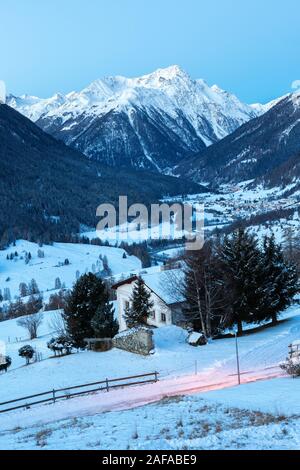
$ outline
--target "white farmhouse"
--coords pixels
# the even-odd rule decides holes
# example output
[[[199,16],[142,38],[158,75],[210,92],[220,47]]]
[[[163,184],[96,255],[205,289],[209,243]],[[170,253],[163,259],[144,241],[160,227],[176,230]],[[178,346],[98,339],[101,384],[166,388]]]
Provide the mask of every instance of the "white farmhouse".
[[[183,273],[181,269],[172,270],[141,274],[143,280],[146,287],[149,291],[154,305],[152,313],[147,322],[150,326],[161,327],[171,325],[183,325],[182,307],[184,302],[183,296],[180,292],[180,285],[183,281]],[[127,329],[126,323],[124,319],[125,310],[130,306],[133,289],[138,277],[135,275],[127,279],[121,281],[113,286],[117,293],[117,306],[118,320],[121,332]]]

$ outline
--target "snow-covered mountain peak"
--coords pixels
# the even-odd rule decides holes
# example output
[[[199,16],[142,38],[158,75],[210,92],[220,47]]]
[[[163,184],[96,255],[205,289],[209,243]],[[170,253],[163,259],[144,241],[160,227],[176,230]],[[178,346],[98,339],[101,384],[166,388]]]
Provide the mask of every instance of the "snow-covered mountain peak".
[[[297,92],[292,93],[291,97],[290,98],[292,102],[295,109],[296,110],[298,110],[300,106],[300,90],[295,91]]]
[[[182,81],[190,81],[191,79],[189,75],[182,68],[177,65],[172,66],[158,69],[152,73],[143,76],[136,79],[136,82],[141,85],[147,86],[151,85],[154,87],[160,88],[162,86],[167,82]]]
[[[178,64],[165,68],[159,69],[149,74],[140,77],[130,78],[119,76],[102,78],[94,81],[80,92],[72,92],[66,95],[57,94],[50,98],[46,99],[25,95],[20,97],[10,96],[7,103],[34,121],[50,113],[50,116],[74,113],[95,114],[96,107],[100,115],[112,109],[133,104],[135,100],[138,107],[157,107],[164,111],[169,110],[174,117],[174,110],[179,110],[192,116],[192,119],[198,119],[199,113],[209,120],[217,111],[221,113],[226,110],[225,114],[238,112],[229,118],[239,119],[238,125],[262,112],[242,103],[234,96],[215,85],[211,87],[202,79],[193,80]]]
[[[254,110],[258,112],[259,115],[261,115],[267,112],[281,101],[286,98],[290,96],[290,94],[287,94],[266,103],[267,104],[255,103],[250,105]]]
[[[262,110],[257,110],[242,102],[234,95],[223,90],[216,85],[211,87],[202,79],[193,79],[179,65],[173,65],[139,77],[129,78],[121,76],[107,77],[96,80],[79,92],[72,92],[64,96],[59,94],[47,99],[40,99],[36,97],[10,97],[8,104],[39,124],[43,129],[77,148],[90,157],[104,159],[107,163],[116,162],[123,154],[130,161],[129,165],[141,167],[170,168],[182,158],[200,150],[223,138],[251,119],[261,114]],[[137,158],[138,162],[132,161]]]

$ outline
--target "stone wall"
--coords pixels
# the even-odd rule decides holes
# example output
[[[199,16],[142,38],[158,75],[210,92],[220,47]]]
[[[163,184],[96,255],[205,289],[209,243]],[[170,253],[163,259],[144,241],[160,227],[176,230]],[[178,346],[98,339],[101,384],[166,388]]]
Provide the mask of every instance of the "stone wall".
[[[123,332],[116,336],[113,340],[113,346],[120,349],[130,352],[142,355],[148,355],[154,350],[153,331],[152,329],[144,327],[139,327],[130,329]]]

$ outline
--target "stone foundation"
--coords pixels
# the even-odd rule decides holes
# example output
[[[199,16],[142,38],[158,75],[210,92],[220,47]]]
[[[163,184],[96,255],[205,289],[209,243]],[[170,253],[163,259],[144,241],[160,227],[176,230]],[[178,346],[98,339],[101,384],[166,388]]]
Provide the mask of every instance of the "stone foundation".
[[[123,332],[116,336],[113,340],[113,346],[120,349],[137,354],[146,356],[150,354],[154,350],[153,331],[152,329],[144,327],[139,327],[130,329]]]

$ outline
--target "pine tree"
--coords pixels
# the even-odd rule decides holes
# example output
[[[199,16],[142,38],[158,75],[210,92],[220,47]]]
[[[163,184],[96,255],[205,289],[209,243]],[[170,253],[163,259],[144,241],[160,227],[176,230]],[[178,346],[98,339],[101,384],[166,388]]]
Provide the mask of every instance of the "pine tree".
[[[243,331],[242,326],[243,322],[251,322],[256,321],[260,313],[264,300],[264,290],[261,284],[261,280],[264,270],[262,256],[255,237],[243,229],[239,229],[229,237],[225,237],[224,241],[220,248],[219,253],[223,271],[224,286],[225,292],[228,298],[228,306],[229,324],[238,326],[238,334],[241,335]]]
[[[151,300],[151,293],[147,289],[142,278],[140,276],[136,282],[133,291],[131,299],[131,306],[126,309],[124,316],[128,328],[133,328],[142,324],[145,324],[152,311],[154,304]]]
[[[278,320],[278,314],[290,305],[294,296],[299,290],[299,285],[296,266],[285,262],[281,246],[277,244],[276,245],[274,233],[273,236],[264,238],[263,249],[263,258],[265,270],[265,276],[263,281],[264,285],[265,299],[265,303],[259,320],[268,320],[272,319],[272,323],[276,324]]]
[[[19,289],[20,295],[21,297],[25,297],[28,296],[29,293],[27,284],[23,282],[21,284],[20,282]]]
[[[37,283],[35,279],[32,279],[30,282],[28,288],[29,286],[29,292],[32,296],[33,295],[39,294],[40,291],[39,290]]]
[[[5,289],[4,287],[4,292],[3,297],[4,301],[11,301],[11,294],[10,289],[6,287]]]
[[[114,309],[113,304],[109,302],[105,302],[104,304],[99,306],[94,317],[91,322],[91,325],[94,331],[97,338],[112,338],[118,333],[119,327],[117,320],[114,319]]]
[[[57,290],[61,289],[62,286],[61,281],[59,277],[58,276],[55,280],[55,290]]]
[[[31,261],[32,257],[31,253],[30,252],[26,252],[25,257],[25,264],[27,264]]]
[[[67,329],[67,334],[71,337],[75,347],[84,347],[85,345],[84,339],[94,337],[94,332],[91,323],[99,307],[101,306],[109,300],[109,295],[107,291],[106,286],[102,280],[92,273],[88,273],[80,277],[77,281],[72,291],[67,298],[64,310],[64,317]]]
[[[103,277],[107,277],[111,276],[112,273],[110,268],[109,265],[108,259],[106,255],[104,255],[104,257],[102,259],[103,269],[102,273],[101,273]]]
[[[39,249],[37,253],[38,257],[40,258],[44,258],[45,256],[45,254],[43,250]]]

